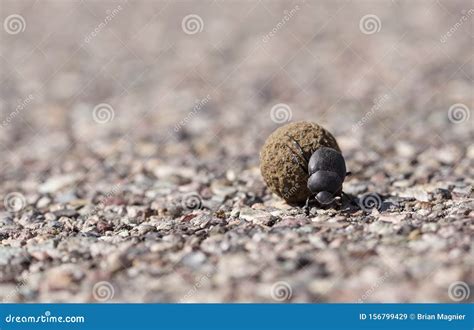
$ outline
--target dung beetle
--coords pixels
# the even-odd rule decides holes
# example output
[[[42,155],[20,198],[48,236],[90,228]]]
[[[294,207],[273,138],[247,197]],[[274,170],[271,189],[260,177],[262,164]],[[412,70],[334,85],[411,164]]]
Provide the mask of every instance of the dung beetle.
[[[346,177],[352,173],[346,171],[346,167],[344,158],[341,153],[332,148],[326,147],[321,147],[316,150],[311,150],[311,155],[308,159],[301,145],[292,137],[287,135],[298,150],[298,153],[293,150],[293,148],[289,148],[293,159],[309,177],[307,182],[307,186],[312,195],[306,199],[305,209],[308,210],[310,198],[314,196],[316,201],[321,205],[327,205],[332,203],[338,196],[343,195],[347,196],[342,190],[342,185]],[[304,160],[304,165],[299,161]]]

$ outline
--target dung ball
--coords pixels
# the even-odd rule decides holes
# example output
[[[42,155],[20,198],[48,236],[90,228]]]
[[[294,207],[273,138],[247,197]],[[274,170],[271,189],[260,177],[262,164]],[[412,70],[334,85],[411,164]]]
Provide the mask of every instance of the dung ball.
[[[314,151],[321,147],[329,147],[341,152],[339,147],[333,135],[323,128],[314,122],[298,122],[290,123],[277,129],[268,137],[261,150],[260,155],[260,168],[263,179],[270,190],[290,204],[296,205],[304,203],[311,193],[307,187],[308,174],[307,163],[302,156],[298,146],[300,146],[307,160],[309,159]]]

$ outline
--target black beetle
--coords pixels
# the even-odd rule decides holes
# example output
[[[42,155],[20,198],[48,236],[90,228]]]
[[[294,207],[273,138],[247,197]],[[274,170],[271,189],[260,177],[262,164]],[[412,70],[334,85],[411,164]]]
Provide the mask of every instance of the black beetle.
[[[293,149],[289,147],[293,159],[309,177],[307,183],[307,187],[313,195],[306,199],[305,209],[308,210],[310,198],[314,196],[316,201],[322,205],[327,205],[332,203],[336,197],[345,194],[342,190],[342,185],[346,176],[350,175],[350,172],[346,172],[346,167],[344,158],[341,153],[332,148],[326,147],[321,147],[311,152],[309,160],[301,146],[292,136],[287,135],[297,148],[300,154],[295,153]],[[305,166],[298,160],[300,159],[304,160]]]

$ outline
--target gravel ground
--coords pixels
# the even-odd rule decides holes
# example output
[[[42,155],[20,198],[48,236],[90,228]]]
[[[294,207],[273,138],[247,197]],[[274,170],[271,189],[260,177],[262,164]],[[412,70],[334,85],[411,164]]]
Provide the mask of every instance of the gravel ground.
[[[473,203],[472,195],[474,154],[472,121],[474,61],[473,36],[474,6],[473,1],[219,1],[208,2],[134,1],[1,1],[1,63],[0,196],[4,202],[0,209],[0,300],[26,302],[176,302],[428,302],[472,300],[473,266]],[[268,135],[284,123],[304,120],[317,122],[334,134],[353,175],[346,179],[343,189],[355,199],[355,205],[345,201],[326,209],[312,208],[308,217],[301,208],[289,206],[268,191],[259,173],[259,151]]]

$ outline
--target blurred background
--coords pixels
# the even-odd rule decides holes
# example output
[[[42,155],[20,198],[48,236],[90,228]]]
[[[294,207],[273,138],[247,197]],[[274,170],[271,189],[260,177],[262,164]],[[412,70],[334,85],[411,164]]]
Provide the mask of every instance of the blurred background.
[[[1,31],[0,146],[1,151],[0,194],[3,198],[17,192],[9,206],[4,202],[0,279],[10,300],[89,300],[92,285],[105,278],[114,289],[115,299],[134,301],[181,301],[184,296],[194,301],[269,301],[268,289],[281,278],[292,285],[291,301],[354,301],[362,298],[377,301],[436,301],[449,299],[445,291],[452,281],[472,279],[468,225],[474,156],[472,120],[473,94],[473,35],[474,5],[472,1],[169,1],[153,0],[139,1],[72,0],[68,1],[0,0]],[[335,134],[354,177],[347,184],[348,192],[356,195],[369,191],[430,204],[434,189],[457,190],[461,205],[446,200],[438,213],[410,214],[411,227],[402,230],[405,221],[395,217],[394,230],[418,242],[391,241],[392,232],[352,228],[355,215],[348,215],[342,227],[325,228],[333,236],[301,242],[291,228],[268,238],[231,219],[249,220],[235,209],[245,207],[254,211],[247,217],[284,216],[274,210],[285,209],[297,221],[297,210],[289,210],[266,190],[258,172],[258,149],[273,130],[289,121],[314,120]],[[376,258],[355,268],[349,266],[350,252],[373,251],[378,243],[386,248],[384,255],[400,255],[401,273],[385,274]],[[190,213],[173,210],[175,196],[196,191],[203,206]],[[438,229],[422,228],[421,217],[435,223],[447,214],[446,208],[458,222],[439,234]],[[390,216],[416,213],[427,205],[414,205]],[[278,254],[261,270],[266,251]],[[189,294],[205,273],[205,288]],[[282,234],[288,246],[275,249]],[[184,269],[173,274],[177,262]],[[361,230],[361,235],[352,237],[352,230]],[[213,223],[223,218],[227,226]],[[342,273],[344,280],[332,279]]]

